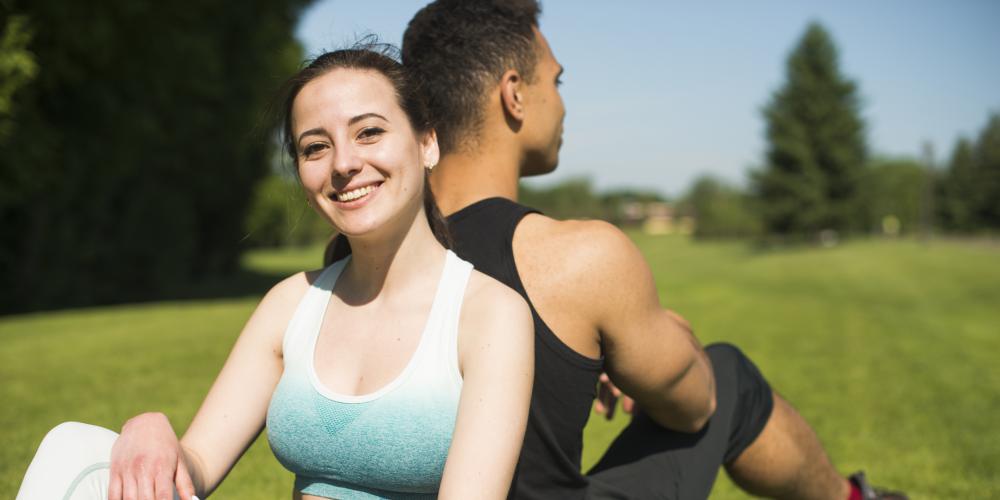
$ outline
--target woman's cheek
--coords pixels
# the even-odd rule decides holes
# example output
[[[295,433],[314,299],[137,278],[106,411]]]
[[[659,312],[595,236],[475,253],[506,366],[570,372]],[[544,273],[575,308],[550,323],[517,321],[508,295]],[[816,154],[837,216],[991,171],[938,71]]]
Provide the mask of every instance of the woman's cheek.
[[[321,191],[322,187],[322,176],[317,174],[315,171],[307,171],[300,171],[300,178],[302,181],[302,185],[305,190],[311,194]]]

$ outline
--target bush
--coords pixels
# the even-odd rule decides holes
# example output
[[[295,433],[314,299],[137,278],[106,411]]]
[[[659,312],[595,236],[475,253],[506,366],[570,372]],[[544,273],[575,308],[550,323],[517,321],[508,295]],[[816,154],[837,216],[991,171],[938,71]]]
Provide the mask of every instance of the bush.
[[[750,201],[749,196],[738,189],[710,176],[703,176],[696,180],[685,200],[685,204],[694,212],[695,222],[694,236],[701,239],[722,238],[739,238],[757,236],[761,231],[761,224],[754,211],[750,209]]]
[[[293,35],[298,15],[309,0],[210,0],[178,3],[149,0],[111,0],[100,2],[67,2],[63,0],[12,0],[3,2],[0,45],[0,192],[0,312],[150,299],[193,282],[235,271],[239,260],[244,219],[256,182],[267,174],[272,143],[257,129],[266,103],[300,61],[301,50]]]
[[[300,246],[327,241],[334,231],[330,224],[307,205],[301,188],[295,182],[278,175],[270,175],[262,180],[257,186],[246,220],[246,240],[251,246],[266,247]]]

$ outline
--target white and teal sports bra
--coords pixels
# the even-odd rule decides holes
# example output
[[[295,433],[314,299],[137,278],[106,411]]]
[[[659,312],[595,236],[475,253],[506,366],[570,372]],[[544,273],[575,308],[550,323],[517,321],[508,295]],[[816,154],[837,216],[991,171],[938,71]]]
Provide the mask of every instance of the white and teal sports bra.
[[[283,340],[284,372],[272,396],[267,415],[268,440],[275,455],[286,468],[295,474],[295,489],[305,494],[346,500],[380,498],[435,498],[438,490],[454,428],[462,382],[458,366],[457,339],[459,315],[472,266],[448,251],[431,310],[421,338],[409,362],[396,379],[373,393],[362,395],[337,394],[321,384],[314,367],[314,350],[333,287],[350,257],[337,262],[325,269],[307,291],[289,324]]]

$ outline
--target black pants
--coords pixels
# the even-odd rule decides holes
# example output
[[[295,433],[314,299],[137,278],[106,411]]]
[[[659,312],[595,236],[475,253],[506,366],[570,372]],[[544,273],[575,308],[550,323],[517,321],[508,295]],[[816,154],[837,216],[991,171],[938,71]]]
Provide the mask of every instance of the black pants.
[[[774,403],[770,386],[753,363],[735,346],[723,343],[710,345],[705,349],[712,362],[716,385],[716,411],[701,432],[691,434],[667,430],[640,412],[615,440],[602,458],[588,473],[590,483],[587,497],[595,499],[661,499],[682,500],[707,498],[721,466],[735,460],[758,436],[769,419]]]

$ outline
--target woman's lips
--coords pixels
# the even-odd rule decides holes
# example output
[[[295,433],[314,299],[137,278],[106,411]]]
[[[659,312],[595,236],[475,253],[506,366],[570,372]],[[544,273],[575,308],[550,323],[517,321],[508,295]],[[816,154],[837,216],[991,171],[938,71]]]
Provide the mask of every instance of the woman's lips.
[[[378,182],[344,191],[335,193],[331,196],[337,204],[347,208],[361,205],[371,197],[381,186],[382,182]]]

